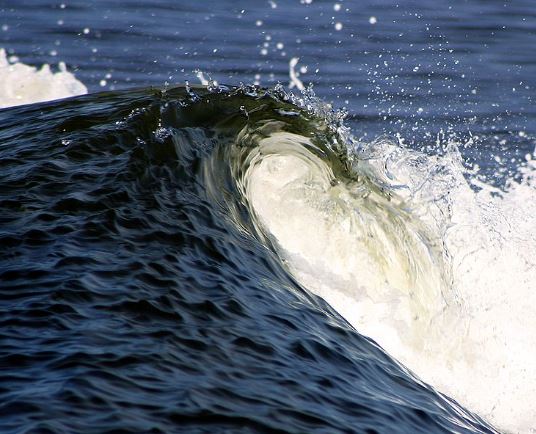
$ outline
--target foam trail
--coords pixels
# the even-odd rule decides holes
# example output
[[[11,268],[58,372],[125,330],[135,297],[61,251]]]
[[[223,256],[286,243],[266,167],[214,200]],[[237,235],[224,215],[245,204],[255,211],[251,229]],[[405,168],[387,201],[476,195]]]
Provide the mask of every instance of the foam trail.
[[[9,62],[4,49],[0,49],[0,108],[70,97],[87,93],[87,89],[84,84],[77,80],[72,73],[68,72],[66,66],[63,62],[59,62],[59,71],[55,73],[51,71],[49,65],[45,64],[40,69],[18,62]]]
[[[464,177],[465,170],[455,147],[444,157],[431,157],[383,140],[373,143],[360,155],[354,168],[362,181],[345,181],[337,178],[328,164],[308,150],[314,147],[308,138],[278,131],[260,141],[258,155],[246,175],[245,193],[262,226],[272,235],[291,271],[302,284],[325,299],[362,333],[371,337],[425,381],[480,415],[503,430],[522,433],[536,432],[536,292],[533,287],[536,264],[536,164],[529,155],[520,182],[510,180],[503,192],[481,183],[479,192],[474,191]]]

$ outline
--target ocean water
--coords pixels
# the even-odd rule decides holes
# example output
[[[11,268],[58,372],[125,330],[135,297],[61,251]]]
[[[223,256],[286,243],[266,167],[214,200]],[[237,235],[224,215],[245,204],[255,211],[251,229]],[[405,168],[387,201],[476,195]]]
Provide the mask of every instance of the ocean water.
[[[535,74],[536,11],[531,2],[454,1],[440,6],[435,2],[346,1],[188,2],[19,2],[4,0],[0,5],[0,432],[469,432],[536,432],[536,297],[533,273],[536,269]]]

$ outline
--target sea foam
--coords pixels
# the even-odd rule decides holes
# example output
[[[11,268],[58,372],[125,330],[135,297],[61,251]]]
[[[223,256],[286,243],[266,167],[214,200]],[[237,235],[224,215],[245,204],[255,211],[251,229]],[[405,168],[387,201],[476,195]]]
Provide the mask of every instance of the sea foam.
[[[352,324],[359,332],[372,338],[423,380],[507,432],[530,433],[536,426],[536,295],[534,280],[536,268],[536,163],[529,154],[516,176],[500,189],[485,183],[465,169],[455,143],[445,155],[428,155],[384,139],[362,146],[353,168],[359,178],[373,181],[369,186],[336,179],[329,166],[305,149],[314,147],[308,138],[279,132],[259,142],[259,157],[248,173],[245,194],[262,225],[272,236],[290,270],[305,287],[323,298]]]
[[[53,72],[48,64],[44,64],[40,69],[17,61],[10,61],[7,57],[4,49],[0,49],[0,108],[70,97],[87,93],[87,89],[83,83],[76,79],[72,73],[67,71],[66,63],[60,62],[58,66],[59,72]]]

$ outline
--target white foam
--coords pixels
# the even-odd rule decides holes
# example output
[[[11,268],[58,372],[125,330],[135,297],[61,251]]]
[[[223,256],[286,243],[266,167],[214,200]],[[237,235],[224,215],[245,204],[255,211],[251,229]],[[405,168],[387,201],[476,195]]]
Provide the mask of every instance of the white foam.
[[[7,59],[5,49],[0,49],[0,108],[38,102],[58,99],[87,93],[87,89],[84,84],[77,80],[72,73],[68,72],[66,66],[63,62],[59,62],[59,71],[55,72],[51,71],[50,66],[45,64],[39,69],[17,61],[11,62]]]
[[[521,173],[521,182],[510,180],[503,192],[480,182],[478,194],[470,187],[463,175],[465,171],[455,147],[444,157],[431,157],[385,141],[370,144],[355,167],[357,173],[367,174],[372,181],[337,183],[328,165],[305,148],[315,147],[307,138],[277,131],[260,142],[259,151],[245,177],[244,193],[262,225],[275,239],[290,270],[303,285],[326,300],[360,332],[371,337],[424,380],[503,430],[522,433],[536,432],[536,230],[536,163],[529,158]],[[391,191],[391,198],[378,189],[374,184]]]

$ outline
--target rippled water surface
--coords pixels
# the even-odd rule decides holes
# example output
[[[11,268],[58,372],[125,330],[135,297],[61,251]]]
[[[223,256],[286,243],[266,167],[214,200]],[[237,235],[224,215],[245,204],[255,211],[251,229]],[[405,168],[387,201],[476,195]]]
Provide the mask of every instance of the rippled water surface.
[[[284,105],[271,98],[210,95],[183,107],[190,98],[180,89],[168,92],[147,91],[105,95],[6,111],[2,115],[2,314],[3,407],[2,424],[5,430],[104,431],[113,429],[166,432],[171,426],[196,432],[227,431],[358,431],[366,429],[428,432],[433,429],[468,429],[473,424],[433,391],[414,380],[371,343],[359,335],[323,302],[306,294],[284,270],[272,251],[255,239],[251,219],[241,202],[229,172],[229,144],[245,119],[239,107],[265,107],[260,120]],[[217,151],[220,157],[212,163],[219,183],[213,186],[203,176],[209,155]],[[214,189],[229,202],[216,203],[208,192]],[[20,123],[20,119],[32,119],[32,125]],[[153,132],[166,127],[162,136]]]

